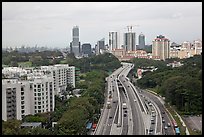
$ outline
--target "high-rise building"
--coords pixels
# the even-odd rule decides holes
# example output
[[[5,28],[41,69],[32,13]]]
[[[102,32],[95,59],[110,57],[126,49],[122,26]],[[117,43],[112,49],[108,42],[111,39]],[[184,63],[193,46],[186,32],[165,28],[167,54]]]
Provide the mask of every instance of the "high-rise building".
[[[115,49],[118,49],[119,48],[118,37],[118,33],[116,32],[109,32],[109,51],[111,51]]]
[[[123,49],[124,47],[125,51],[132,51],[136,50],[136,44],[135,33],[133,32],[128,32],[124,34],[124,44]]]
[[[89,43],[84,43],[82,46],[82,53],[83,55],[87,55],[90,56],[92,52],[91,49],[91,44]]]
[[[6,121],[10,119],[15,119],[22,120],[23,117],[30,114],[35,115],[33,114],[39,113],[55,111],[54,110],[55,105],[54,100],[54,89],[53,78],[50,76],[42,75],[44,74],[40,72],[38,76],[30,76],[27,81],[23,81],[18,79],[3,79],[2,82],[2,120]]]
[[[164,59],[169,58],[170,46],[170,40],[161,35],[157,36],[153,41],[152,50],[152,56],[160,56],[158,57],[162,60],[166,60]]]
[[[105,38],[102,39],[97,42],[96,48],[95,46],[95,51],[96,55],[103,54],[103,52],[105,48]]]
[[[193,46],[195,50],[195,54],[201,54],[202,52],[202,42],[199,38],[198,40],[195,40],[193,44]]]
[[[70,66],[67,64],[57,64],[53,66],[41,66],[41,71],[46,72],[47,72],[47,71],[51,73],[54,79],[54,87],[55,95],[62,95],[62,93],[64,93],[68,84],[73,85],[71,86],[75,87],[75,79],[74,74],[75,76],[75,71],[74,67]],[[72,69],[72,73],[70,73],[70,69]]]
[[[138,49],[144,49],[145,47],[145,35],[141,33],[139,36],[139,44],[137,48]]]
[[[72,30],[72,34],[73,40],[70,44],[70,48],[71,50],[70,51],[76,55],[74,56],[79,56],[80,54],[80,49],[79,34],[79,27],[78,26],[74,26]]]

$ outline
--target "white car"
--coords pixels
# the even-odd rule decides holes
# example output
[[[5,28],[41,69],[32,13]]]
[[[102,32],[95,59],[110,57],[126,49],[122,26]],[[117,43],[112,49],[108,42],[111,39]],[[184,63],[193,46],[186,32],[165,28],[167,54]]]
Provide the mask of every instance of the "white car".
[[[169,127],[165,126],[164,129],[167,130],[167,128]]]

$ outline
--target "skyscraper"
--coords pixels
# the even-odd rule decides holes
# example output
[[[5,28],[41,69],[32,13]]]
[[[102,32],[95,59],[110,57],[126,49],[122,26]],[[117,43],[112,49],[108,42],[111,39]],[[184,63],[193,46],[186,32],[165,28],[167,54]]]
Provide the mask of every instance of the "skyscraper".
[[[124,47],[125,51],[132,51],[136,50],[135,34],[134,32],[133,32],[128,32],[124,34],[124,44],[123,49]]]
[[[100,40],[97,42],[96,48],[95,46],[95,51],[96,55],[101,54],[102,54],[105,48],[105,39],[104,38]]]
[[[141,33],[139,36],[139,44],[137,48],[138,49],[144,49],[145,47],[145,35]]]
[[[170,40],[169,40],[163,36],[161,35],[157,36],[153,41],[152,50],[152,55],[155,56],[160,56],[158,57],[162,60],[166,60],[164,59],[169,58],[170,44]]]
[[[90,56],[92,52],[91,49],[91,44],[89,43],[84,43],[82,46],[82,54],[88,54],[86,55]]]
[[[79,34],[79,27],[78,26],[74,26],[72,30],[72,34],[73,40],[70,44],[70,46],[71,52],[75,54],[75,56],[79,56],[80,54],[80,49]]]
[[[109,51],[112,51],[114,49],[118,49],[119,48],[118,45],[118,33],[116,32],[109,32]]]

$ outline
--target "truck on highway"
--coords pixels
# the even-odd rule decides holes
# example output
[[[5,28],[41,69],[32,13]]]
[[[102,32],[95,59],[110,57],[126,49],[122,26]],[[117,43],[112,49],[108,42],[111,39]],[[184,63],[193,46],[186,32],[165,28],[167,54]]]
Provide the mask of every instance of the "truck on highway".
[[[127,108],[127,104],[125,103],[122,104],[123,109],[126,109]]]

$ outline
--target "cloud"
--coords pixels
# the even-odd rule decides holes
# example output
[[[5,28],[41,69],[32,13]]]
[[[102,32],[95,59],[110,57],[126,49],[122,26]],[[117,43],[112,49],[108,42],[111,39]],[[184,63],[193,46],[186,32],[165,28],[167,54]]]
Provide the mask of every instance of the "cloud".
[[[148,37],[147,40],[151,42],[157,33],[161,33],[172,34],[176,32],[185,32],[187,28],[191,28],[192,35],[203,36],[200,35],[202,27],[200,23],[202,18],[202,3],[196,2],[167,2],[169,3],[163,2],[2,2],[2,31],[3,45],[7,45],[7,43],[13,41],[12,43],[23,43],[26,36],[26,42],[31,43],[37,39],[44,43],[49,43],[51,39],[59,43],[67,43],[71,41],[71,30],[74,25],[79,25],[80,29],[80,41],[89,41],[93,43],[105,36],[108,42],[108,31],[115,30],[126,31],[124,28],[128,25],[140,25],[140,27],[134,29],[138,32],[145,32]],[[180,40],[187,36],[182,35],[175,37],[170,38]],[[194,19],[194,24],[189,22],[190,19]],[[182,26],[181,22],[186,23]],[[198,32],[194,32],[195,28]]]

